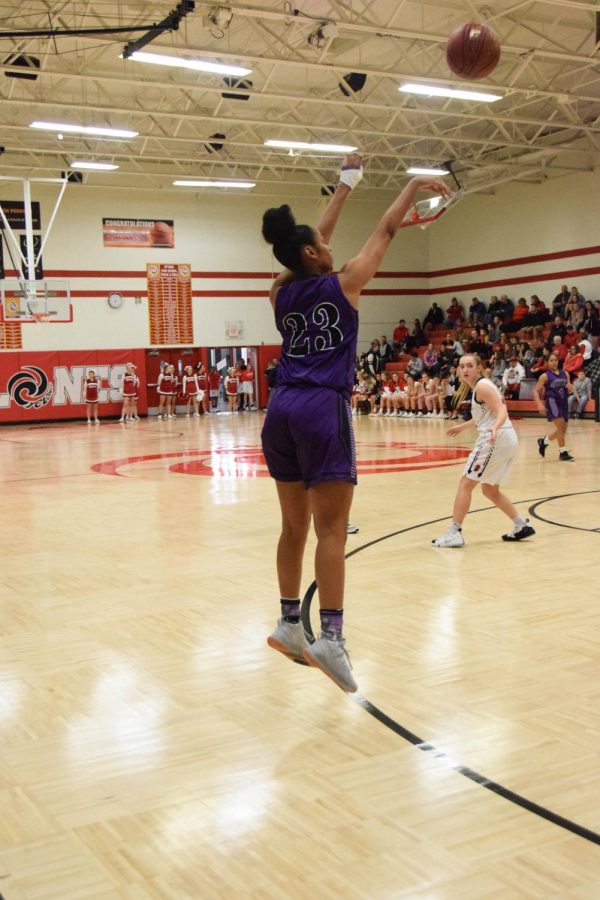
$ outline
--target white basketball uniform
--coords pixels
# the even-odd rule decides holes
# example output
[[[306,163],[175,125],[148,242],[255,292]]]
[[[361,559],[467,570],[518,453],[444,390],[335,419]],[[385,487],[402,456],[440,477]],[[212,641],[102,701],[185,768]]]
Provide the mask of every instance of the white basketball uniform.
[[[471,480],[492,485],[505,483],[509,476],[518,446],[518,437],[508,417],[503,425],[498,429],[495,442],[490,441],[490,432],[496,420],[496,414],[485,404],[476,399],[477,389],[484,382],[492,387],[500,397],[498,390],[491,380],[483,378],[478,381],[473,390],[471,402],[471,410],[478,432],[476,443],[467,461],[463,474]]]

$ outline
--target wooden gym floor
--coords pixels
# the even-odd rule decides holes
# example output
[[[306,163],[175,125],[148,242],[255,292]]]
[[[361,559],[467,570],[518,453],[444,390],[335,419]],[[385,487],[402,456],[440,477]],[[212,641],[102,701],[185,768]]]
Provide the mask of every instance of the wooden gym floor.
[[[598,563],[600,543],[600,428],[591,421],[573,423],[567,442],[577,462],[559,464],[553,447],[542,461],[534,443],[544,424],[531,418],[518,421],[520,452],[507,491],[523,512],[532,509],[536,538],[516,545],[501,543],[509,522],[477,492],[463,550],[434,550],[429,542],[445,529],[468,441],[447,440],[442,420],[355,419],[361,477],[351,518],[361,530],[349,540],[346,634],[362,696],[351,700],[316,670],[294,665],[265,645],[278,613],[274,552],[279,522],[274,487],[264,473],[258,450],[262,413],[243,416],[119,424],[6,427],[0,431],[0,455],[3,486],[3,572],[0,609],[0,891],[7,900],[279,900],[425,898],[597,898],[600,894],[600,623]],[[490,790],[490,781],[518,796],[507,798]]]

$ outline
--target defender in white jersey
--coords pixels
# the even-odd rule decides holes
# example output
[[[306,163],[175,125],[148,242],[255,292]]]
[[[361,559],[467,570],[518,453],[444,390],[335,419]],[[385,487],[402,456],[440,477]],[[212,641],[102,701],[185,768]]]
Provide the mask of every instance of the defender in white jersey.
[[[516,542],[536,533],[527,520],[521,517],[509,498],[500,492],[500,487],[508,478],[518,446],[517,436],[508,416],[507,408],[498,390],[491,380],[482,376],[482,360],[475,354],[467,354],[460,357],[459,374],[462,382],[468,384],[472,391],[471,409],[472,419],[450,428],[446,434],[453,436],[464,431],[474,423],[477,427],[478,435],[475,445],[467,461],[454,502],[452,523],[444,534],[431,542],[437,547],[461,547],[465,544],[462,532],[462,523],[470,508],[473,490],[481,482],[483,495],[514,521],[512,531],[502,536],[503,541]]]

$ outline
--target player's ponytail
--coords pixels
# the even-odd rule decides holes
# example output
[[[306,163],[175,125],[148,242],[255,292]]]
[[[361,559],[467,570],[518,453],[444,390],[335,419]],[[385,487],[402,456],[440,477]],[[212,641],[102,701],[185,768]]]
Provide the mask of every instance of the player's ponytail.
[[[294,217],[288,204],[275,208],[270,208],[263,215],[262,233],[265,240],[273,246],[273,252],[277,260],[284,266],[293,271],[299,271],[303,268],[301,250],[307,244],[314,245],[314,231],[309,225],[297,225]]]

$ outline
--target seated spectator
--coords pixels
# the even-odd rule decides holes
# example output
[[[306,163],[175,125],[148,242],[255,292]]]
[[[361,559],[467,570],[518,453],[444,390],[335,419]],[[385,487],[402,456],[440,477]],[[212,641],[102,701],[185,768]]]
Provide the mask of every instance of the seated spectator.
[[[422,407],[423,403],[422,396],[422,386],[420,381],[414,379],[411,375],[407,374],[405,379],[406,383],[404,396],[402,400],[404,410],[402,415],[412,417],[418,414],[422,415]]]
[[[443,415],[439,400],[439,394],[438,390],[439,384],[439,378],[423,373],[421,381],[423,385],[423,396],[425,407],[425,412],[427,417],[439,416]]]
[[[487,326],[488,332],[488,339],[491,344],[496,344],[500,340],[501,334],[500,327],[502,323],[500,317],[496,315],[493,317],[493,321]]]
[[[507,367],[507,363],[502,350],[499,350],[490,357],[490,365],[492,370],[491,379],[499,390],[503,391],[503,386],[502,377]]]
[[[591,361],[594,355],[594,349],[592,344],[589,340],[586,330],[580,330],[579,335],[579,346],[583,353],[584,367],[590,361]]]
[[[457,361],[464,354],[464,350],[463,346],[458,339],[455,339],[452,334],[448,333],[445,340],[446,350],[451,353]]]
[[[520,361],[525,369],[526,377],[529,377],[532,367],[535,361],[535,354],[533,348],[528,345],[525,345],[525,348],[521,357],[520,356]]]
[[[548,362],[550,351],[546,346],[542,346],[540,355],[536,359],[530,370],[530,374],[534,376],[538,376],[549,369]]]
[[[475,325],[483,323],[487,311],[483,302],[476,297],[473,297],[468,310],[468,319],[471,324]]]
[[[575,376],[582,369],[584,364],[583,355],[578,345],[572,345],[568,350],[568,352],[564,359],[563,366],[564,371],[568,372],[570,376]]]
[[[500,306],[499,314],[502,319],[504,325],[513,318],[514,310],[514,304],[506,294],[500,296],[499,302]]]
[[[470,406],[471,402],[472,390],[466,382],[459,383],[452,395],[450,405],[451,413],[450,418],[455,419],[462,418],[466,420],[471,418]]]
[[[530,311],[525,298],[521,297],[517,302],[517,304],[513,312],[512,318],[507,321],[506,318],[501,326],[501,331],[505,333],[512,333],[518,331],[526,324]]]
[[[375,379],[371,376],[366,376],[360,369],[357,374],[357,380],[355,384],[351,398],[352,415],[358,415],[361,411],[366,412],[366,404],[370,407],[369,398],[375,383]]]
[[[488,358],[490,354],[490,348],[489,343],[479,329],[472,329],[467,341],[466,348],[465,346],[466,352],[478,354],[483,361]]]
[[[596,309],[591,302],[586,301],[583,312],[583,318],[581,326],[588,334],[594,337],[600,336],[600,317]]]
[[[387,341],[387,337],[384,335],[382,335],[380,340],[379,355],[383,363],[384,368],[387,363],[392,361],[394,356],[393,350],[391,345]]]
[[[527,324],[529,326],[543,325],[549,318],[549,313],[543,301],[538,297],[540,296],[533,294],[530,298],[530,311]]]
[[[579,334],[577,329],[576,331],[573,325],[567,325],[567,332],[563,339],[563,343],[566,345],[568,349],[573,345],[578,346],[579,342]]]
[[[369,393],[370,415],[376,415],[380,407],[381,398],[383,390],[383,384],[385,377],[383,372],[376,375],[372,386]]]
[[[591,380],[587,377],[582,369],[580,369],[576,378],[572,379],[573,392],[568,396],[568,405],[570,417],[578,419],[584,417],[586,404],[591,399],[592,393],[592,387]],[[577,407],[575,413],[573,410],[575,406]]]
[[[587,299],[579,292],[577,287],[573,286],[570,290],[570,299],[577,302],[579,307],[583,308]]]
[[[409,332],[404,319],[401,319],[393,332],[392,345],[393,351],[396,356],[405,351],[405,342]]]
[[[433,329],[438,326],[443,324],[444,320],[444,315],[443,311],[436,302],[433,302],[423,321],[423,329],[426,331]]]
[[[509,363],[502,376],[502,383],[504,390],[504,396],[506,399],[515,400],[519,399],[520,386],[521,382],[525,377],[525,370],[514,353],[510,358]]]
[[[555,354],[557,356],[559,363],[559,367],[561,368],[568,351],[568,349],[561,339],[559,335],[557,335],[553,338],[552,345],[550,351],[551,354]]]
[[[441,412],[440,415],[447,418],[450,414],[450,406],[453,393],[453,389],[447,377],[438,378],[438,405]]]
[[[583,309],[579,304],[575,296],[571,295],[569,300],[564,307],[563,318],[567,325],[572,325],[575,329],[579,328],[583,319]]]
[[[419,319],[414,319],[413,328],[411,332],[407,337],[405,343],[405,347],[407,351],[423,346],[427,343],[427,339],[424,333]]]
[[[450,306],[447,308],[445,321],[444,323],[446,328],[456,328],[465,321],[464,309],[456,297],[453,297]]]
[[[383,381],[380,406],[378,415],[400,415],[402,398],[405,393],[405,385],[404,380],[398,372],[393,372],[390,377]]]
[[[424,368],[427,373],[432,375],[437,374],[439,355],[432,343],[429,343],[423,357]]]
[[[556,295],[553,300],[551,313],[553,317],[562,316],[565,306],[571,295],[567,285],[562,284],[560,293]]]
[[[447,377],[454,363],[454,355],[452,351],[448,349],[445,342],[441,342],[438,358],[438,375],[441,377]]]
[[[551,350],[553,345],[553,340],[555,336],[560,336],[562,342],[567,333],[567,328],[561,316],[555,316],[553,324],[550,331],[546,345]]]
[[[410,354],[410,358],[408,361],[406,368],[406,372],[412,376],[416,380],[421,377],[424,367],[423,361],[419,356],[417,351],[413,350]]]
[[[493,322],[495,317],[497,316],[501,323],[504,310],[504,308],[499,299],[495,294],[490,297],[490,302],[488,306],[487,314],[485,318],[485,324],[489,324]]]

